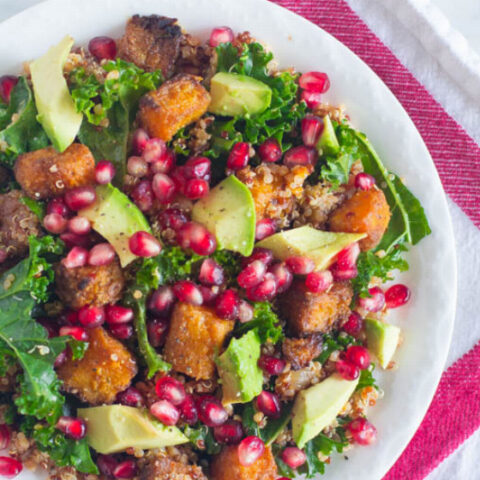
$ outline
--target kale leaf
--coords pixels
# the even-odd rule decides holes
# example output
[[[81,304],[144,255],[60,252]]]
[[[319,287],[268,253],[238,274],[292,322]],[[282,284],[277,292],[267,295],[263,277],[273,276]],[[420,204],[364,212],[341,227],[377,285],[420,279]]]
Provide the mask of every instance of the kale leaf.
[[[214,455],[220,453],[222,447],[215,439],[212,432],[212,429],[205,425],[201,425],[197,427],[186,426],[183,432],[185,435],[194,446],[200,450],[204,450],[208,455]]]
[[[336,351],[342,351],[346,350],[349,346],[358,344],[359,342],[353,337],[342,332],[327,333],[323,337],[323,352],[314,360],[323,364],[327,361],[331,354]]]
[[[35,214],[40,221],[42,221],[46,213],[46,202],[32,199],[25,196],[20,198],[21,203],[23,203],[31,212]]]
[[[359,381],[356,387],[355,391],[359,391],[367,387],[373,387],[379,391],[379,388],[374,377],[373,378],[373,373],[375,366],[372,362],[368,369],[361,370],[360,375]]]
[[[283,332],[277,315],[273,310],[271,304],[267,302],[254,302],[254,315],[252,320],[246,323],[241,324],[239,323],[235,328],[234,333],[236,336],[240,336],[250,330],[255,329],[257,332],[262,343],[269,341],[275,344],[283,338]]]

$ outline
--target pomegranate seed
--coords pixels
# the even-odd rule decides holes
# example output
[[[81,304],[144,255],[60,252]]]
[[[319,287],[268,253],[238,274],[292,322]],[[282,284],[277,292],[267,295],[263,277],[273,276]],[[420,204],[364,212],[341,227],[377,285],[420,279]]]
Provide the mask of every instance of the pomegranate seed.
[[[258,154],[261,160],[265,162],[271,163],[276,162],[281,159],[282,155],[282,151],[278,141],[274,137],[266,140],[259,146],[258,150]]]
[[[365,310],[372,312],[377,312],[383,309],[385,302],[385,295],[380,287],[371,287],[368,291],[371,297],[359,298],[358,301],[359,305]]]
[[[279,358],[269,355],[263,355],[259,358],[258,365],[266,374],[272,375],[277,375],[281,374],[284,370],[286,365],[285,361]]]
[[[260,247],[255,247],[251,255],[242,259],[242,267],[246,267],[250,263],[256,260],[261,260],[267,267],[273,260],[273,252],[268,249]]]
[[[196,178],[205,180],[209,182],[211,171],[211,162],[208,158],[204,157],[191,157],[186,161],[184,168],[184,173],[187,179],[192,179]]]
[[[333,281],[333,274],[328,270],[324,270],[326,271],[312,272],[308,274],[305,280],[305,285],[308,290],[313,293],[321,293],[326,291],[332,285]]]
[[[111,161],[103,160],[97,163],[95,167],[95,177],[96,183],[101,185],[110,183],[115,175],[115,168]]]
[[[117,465],[113,471],[113,476],[116,478],[129,479],[135,476],[137,472],[137,468],[135,462],[132,460],[125,460]]]
[[[172,179],[176,186],[177,191],[183,194],[184,194],[185,186],[188,179],[188,178],[185,172],[185,166],[179,166],[181,167],[177,167],[173,172],[170,173],[171,180]]]
[[[183,384],[174,378],[169,376],[166,376],[159,378],[156,384],[155,389],[157,395],[159,399],[168,401],[173,405],[177,406],[183,403],[186,397],[185,390]]]
[[[240,287],[245,288],[250,288],[260,283],[264,277],[267,268],[265,264],[259,260],[255,260],[244,268],[238,275],[237,280]]]
[[[254,301],[268,301],[273,299],[277,292],[277,285],[275,277],[272,273],[266,273],[263,280],[258,284],[246,290],[246,295],[249,300]]]
[[[306,166],[315,165],[317,158],[317,152],[315,148],[302,145],[295,147],[288,150],[285,154],[283,160],[284,165],[291,167],[297,165],[301,165]]]
[[[368,174],[363,172],[358,174],[355,177],[355,187],[361,190],[366,191],[370,190],[373,186],[375,183],[375,178]]]
[[[88,235],[77,235],[70,232],[66,232],[60,235],[60,239],[64,242],[67,248],[71,248],[75,246],[80,247],[86,248],[90,246],[91,242],[91,237]]]
[[[147,132],[143,129],[139,128],[140,129],[136,129],[132,137],[132,152],[136,155],[141,155],[143,152],[147,143],[150,138]]]
[[[294,274],[301,275],[306,275],[313,271],[315,267],[314,261],[307,257],[299,256],[292,256],[287,258],[285,262],[290,271]]]
[[[342,269],[346,268],[350,268],[356,266],[356,262],[360,253],[360,249],[359,244],[356,242],[341,250],[338,254],[336,260],[337,265]]]
[[[67,437],[75,440],[79,440],[85,437],[86,431],[86,424],[84,420],[80,418],[71,417],[67,416],[61,416],[57,422],[56,428],[64,433]]]
[[[192,425],[196,424],[198,420],[198,412],[196,404],[194,399],[192,395],[187,395],[184,400],[182,404],[177,408],[179,408],[182,420],[186,422],[187,424]]]
[[[7,426],[8,425],[3,424],[1,425],[0,426],[0,450],[6,449],[8,446],[10,442],[10,432]]]
[[[176,298],[172,287],[168,286],[163,286],[155,290],[151,296],[149,300],[148,305],[149,310],[156,314],[165,316],[169,314],[176,300]]]
[[[214,306],[215,301],[218,296],[219,292],[218,286],[208,287],[200,284],[199,288],[203,298],[203,305]]]
[[[162,173],[158,173],[154,175],[152,182],[152,189],[155,196],[161,203],[166,204],[171,202],[176,192],[176,186],[172,179],[168,176]]]
[[[282,455],[282,460],[289,468],[295,469],[303,465],[306,461],[306,455],[303,450],[296,447],[288,447],[283,450]]]
[[[91,230],[91,225],[89,220],[85,217],[77,215],[68,221],[68,230],[72,233],[79,235],[84,235],[88,234]]]
[[[202,422],[206,425],[210,427],[215,427],[223,424],[227,421],[228,417],[228,413],[217,399],[213,397],[208,396],[200,397],[197,405],[199,417]]]
[[[8,104],[10,101],[11,92],[13,88],[14,88],[18,81],[18,77],[11,75],[5,75],[0,78],[0,95],[4,102]]]
[[[216,47],[222,43],[227,43],[233,41],[234,37],[233,31],[227,26],[222,26],[224,27],[219,27],[212,29],[209,40],[209,45],[212,47]]]
[[[255,436],[248,436],[241,441],[238,447],[238,455],[239,461],[242,466],[247,467],[255,463],[263,454],[265,450],[265,446],[263,441],[259,438]]]
[[[323,93],[327,92],[330,86],[330,82],[329,78],[327,74],[322,72],[306,72],[300,76],[299,81],[299,85],[301,88],[310,92],[314,92]]]
[[[363,320],[361,316],[356,312],[351,312],[347,321],[343,324],[342,328],[346,333],[350,335],[355,336],[362,330],[363,326]]]
[[[342,268],[337,265],[339,264],[335,264],[329,267],[335,281],[339,281],[350,280],[354,278],[358,275],[358,270],[356,266]]]
[[[160,400],[150,405],[150,413],[154,416],[164,424],[170,426],[174,425],[178,422],[180,415],[179,411],[175,407],[172,403],[166,400]]]
[[[276,232],[277,227],[275,221],[269,218],[265,218],[256,222],[255,239],[258,241],[262,240],[272,235]]]
[[[354,345],[349,347],[346,351],[345,355],[345,359],[352,364],[356,366],[360,369],[363,370],[367,369],[370,365],[370,356],[368,351],[364,346]]]
[[[140,231],[133,234],[129,239],[129,246],[130,250],[134,255],[142,257],[152,257],[156,256],[160,253],[162,248],[161,245],[155,237],[147,232],[143,231]]]
[[[135,407],[139,407],[144,406],[145,402],[143,396],[139,390],[134,387],[130,387],[125,390],[117,394],[116,401],[123,405]]]
[[[165,319],[154,319],[147,323],[147,329],[149,341],[153,347],[157,348],[163,346],[166,339],[166,336],[169,326]]]
[[[396,308],[401,306],[405,304],[409,301],[411,293],[409,288],[403,284],[396,284],[387,289],[385,293],[385,298],[386,304],[388,308]]]
[[[5,249],[0,249],[0,264],[4,262],[7,258],[8,255]]]
[[[151,138],[146,141],[142,155],[143,159],[148,163],[151,163],[162,158],[165,154],[167,150],[166,145],[164,141],[158,138]]]
[[[359,377],[359,368],[355,365],[345,360],[339,359],[336,363],[336,368],[338,373],[346,380],[352,381]]]
[[[275,418],[279,418],[281,411],[280,402],[277,395],[271,392],[263,390],[257,397],[256,400],[256,406],[258,410],[267,416]]]
[[[67,206],[66,205],[63,197],[56,197],[49,201],[47,205],[46,212],[48,214],[50,214],[55,213],[62,216],[62,217],[66,217],[68,216],[70,212]]]
[[[220,318],[232,320],[236,318],[238,311],[238,296],[236,292],[231,289],[227,289],[218,295],[215,301],[215,312]]]
[[[300,98],[301,100],[305,101],[306,104],[308,108],[313,109],[318,106],[322,103],[321,98],[322,98],[322,94],[318,92],[312,92],[305,90],[304,89],[301,93]]]
[[[210,286],[215,285],[222,285],[225,277],[223,268],[213,259],[207,258],[202,263],[199,274],[199,281],[204,285]]]
[[[65,202],[69,209],[75,211],[80,210],[89,206],[96,200],[95,188],[88,186],[82,187],[77,187],[73,189],[66,192],[65,197]]]
[[[243,429],[241,423],[233,420],[230,420],[222,425],[216,426],[213,431],[214,437],[217,442],[224,444],[230,445],[239,443],[243,436]]]
[[[203,304],[203,298],[199,289],[196,284],[188,280],[182,280],[173,285],[173,290],[175,294],[179,301],[199,306]]]
[[[131,192],[131,196],[134,202],[142,212],[148,211],[153,205],[154,196],[152,188],[152,183],[148,180],[143,180],[136,185]]]
[[[302,139],[305,146],[311,147],[315,147],[322,132],[324,127],[323,120],[319,117],[312,115],[308,115],[304,117],[301,123]]]
[[[97,327],[103,324],[105,320],[105,312],[103,307],[98,307],[93,305],[91,306],[84,306],[79,310],[78,315],[78,320],[81,325],[87,328],[92,328]]]
[[[173,229],[174,231],[178,230],[181,226],[187,222],[187,218],[184,213],[180,210],[176,208],[168,208],[161,213],[158,218],[159,222],[163,229]]]
[[[99,469],[102,474],[108,477],[112,477],[115,469],[118,463],[112,455],[100,455],[100,453],[97,457],[97,464]]]
[[[205,180],[201,179],[191,179],[186,182],[184,191],[184,195],[188,198],[192,200],[196,200],[205,197],[209,192],[209,184]]]
[[[146,176],[148,172],[148,165],[146,161],[142,157],[136,156],[132,156],[128,158],[127,165],[127,170],[128,174],[138,178]]]
[[[68,357],[67,353],[67,349],[66,349],[60,353],[56,358],[54,362],[54,367],[57,368],[58,368],[63,365],[66,361]]]
[[[230,152],[227,161],[227,168],[234,170],[239,170],[247,166],[249,159],[249,153],[250,147],[248,143],[244,142],[235,143]]]
[[[160,173],[167,174],[171,172],[175,166],[176,160],[175,154],[171,150],[166,150],[163,156],[153,161],[150,165],[150,172],[153,174]]]
[[[64,217],[57,213],[51,213],[44,216],[43,225],[45,229],[51,233],[55,234],[59,234],[65,231],[67,227],[67,221]]]
[[[59,323],[70,326],[73,326],[78,324],[78,312],[73,310],[69,310],[62,312],[62,313],[58,319]]]
[[[22,471],[23,467],[22,463],[15,459],[8,457],[4,456],[0,456],[0,476],[8,478],[12,478],[18,475]]]
[[[83,266],[87,263],[88,252],[85,248],[74,246],[69,252],[66,257],[61,260],[61,263],[67,268],[75,268]]]
[[[85,329],[81,327],[73,326],[64,326],[59,329],[59,336],[72,336],[75,340],[82,341],[88,341],[88,335]]]
[[[369,445],[373,443],[376,439],[377,431],[373,424],[364,418],[360,417],[355,419],[346,426],[346,428],[352,436],[355,442],[361,445]]]
[[[252,320],[254,315],[254,310],[253,306],[246,301],[242,299],[240,299],[238,303],[238,307],[237,316],[238,320],[242,323],[246,323]]]
[[[122,340],[126,340],[132,337],[134,330],[133,331],[133,326],[128,324],[125,324],[121,325],[110,325],[109,328],[111,334],[116,338]]]
[[[100,61],[105,59],[109,60],[113,60],[116,56],[116,45],[115,40],[109,37],[105,36],[98,36],[91,39],[88,45],[88,50],[96,59]]]
[[[215,237],[202,225],[195,222],[187,222],[179,228],[177,235],[178,243],[184,250],[189,248],[199,255],[206,256],[212,254],[215,250],[217,245]]]
[[[277,283],[277,294],[283,293],[291,286],[293,279],[293,275],[289,268],[283,263],[276,263],[268,268],[268,272],[273,275]]]
[[[97,266],[108,265],[114,260],[115,256],[115,251],[113,247],[108,243],[102,243],[94,246],[90,251],[88,255],[88,264],[92,266]]]

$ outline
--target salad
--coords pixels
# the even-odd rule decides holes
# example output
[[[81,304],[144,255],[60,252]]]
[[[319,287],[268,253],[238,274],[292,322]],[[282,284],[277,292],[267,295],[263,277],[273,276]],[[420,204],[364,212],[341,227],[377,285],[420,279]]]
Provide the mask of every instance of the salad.
[[[277,68],[271,52],[247,32],[236,34],[228,27],[214,28],[206,43],[183,31],[174,18],[133,15],[121,38],[94,37],[86,48],[76,47],[69,36],[27,65],[22,75],[0,77],[0,450],[0,476],[15,477],[25,467],[45,469],[51,479],[115,479],[267,480],[324,474],[331,455],[374,443],[377,432],[367,413],[382,396],[373,370],[395,368],[394,354],[401,341],[401,328],[388,322],[388,311],[408,303],[411,290],[404,284],[382,285],[393,280],[394,272],[409,269],[403,254],[431,231],[421,205],[399,177],[387,169],[364,134],[355,129],[342,107],[326,104],[323,94],[331,87],[328,73]]]

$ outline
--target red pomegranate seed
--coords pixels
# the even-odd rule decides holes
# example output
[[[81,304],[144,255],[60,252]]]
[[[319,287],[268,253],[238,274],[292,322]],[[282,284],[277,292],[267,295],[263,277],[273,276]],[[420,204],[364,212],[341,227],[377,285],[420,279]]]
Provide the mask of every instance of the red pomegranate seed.
[[[113,247],[108,243],[102,243],[94,246],[90,251],[88,257],[88,264],[92,266],[98,266],[107,265],[111,263],[115,257],[115,251]]]
[[[103,324],[105,320],[105,311],[103,307],[93,306],[95,305],[90,306],[86,305],[81,308],[78,313],[78,320],[81,325],[87,328],[92,328],[97,327]]]
[[[78,311],[70,310],[66,310],[59,316],[58,321],[60,324],[69,326],[73,326],[78,324]]]
[[[22,471],[23,467],[22,463],[15,459],[8,457],[4,456],[0,456],[0,476],[8,478],[12,478],[18,475]]]
[[[277,227],[275,221],[269,218],[265,218],[256,222],[255,239],[258,241],[262,240],[272,235],[276,232]]]
[[[113,475],[115,478],[128,479],[132,478],[132,477],[136,476],[137,472],[137,468],[135,462],[132,460],[125,460],[117,465],[113,471]]]
[[[179,301],[199,306],[203,304],[203,298],[199,289],[197,285],[191,281],[187,280],[181,280],[176,283],[173,287],[174,292]]]
[[[303,465],[306,461],[306,455],[303,450],[296,447],[288,447],[283,450],[281,458],[284,463],[290,468],[295,469]]]
[[[169,376],[165,376],[158,379],[155,388],[156,393],[159,399],[169,401],[173,405],[177,406],[183,403],[186,397],[185,389],[182,383],[174,378]]]
[[[108,477],[112,477],[115,469],[118,463],[112,455],[100,455],[100,453],[97,457],[97,465],[99,469],[102,474]]]
[[[350,280],[354,278],[358,275],[358,270],[356,266],[348,267],[342,268],[336,263],[329,268],[331,272],[335,281],[339,281]]]
[[[180,210],[176,208],[168,208],[161,213],[158,218],[160,224],[163,230],[168,228],[176,231],[183,225],[187,222],[187,218],[184,213]]]
[[[243,429],[241,423],[233,420],[229,420],[222,425],[216,426],[213,431],[214,437],[217,442],[224,444],[230,445],[239,443],[243,436]]]
[[[95,177],[96,183],[101,185],[110,183],[115,175],[115,168],[111,161],[103,160],[97,163],[95,167]]]
[[[108,60],[113,60],[116,56],[116,45],[115,40],[109,37],[105,36],[98,36],[91,39],[88,45],[88,50],[96,59],[100,61],[105,59]]]
[[[184,173],[186,178],[191,179],[197,178],[209,181],[211,173],[211,162],[208,158],[204,157],[192,157],[187,160],[184,166]]]
[[[263,355],[259,358],[258,365],[266,374],[272,375],[277,375],[281,374],[284,370],[286,365],[285,361],[279,358],[269,355]]]
[[[172,171],[175,166],[176,160],[175,154],[171,150],[166,150],[163,156],[157,159],[150,163],[150,171],[152,174],[161,173],[168,174]]]
[[[212,47],[216,47],[222,43],[232,42],[234,38],[234,33],[228,26],[223,26],[212,29],[209,40],[209,45]]]
[[[87,263],[88,252],[85,248],[74,246],[69,252],[66,257],[61,260],[61,263],[67,268],[75,268],[83,266]]]
[[[145,402],[143,396],[139,390],[134,387],[130,387],[125,390],[117,394],[116,401],[123,405],[135,407],[139,407],[144,406]]]
[[[279,418],[281,412],[281,408],[279,399],[277,395],[271,392],[263,390],[257,397],[256,400],[256,406],[258,410],[267,416],[275,418]]]
[[[355,442],[361,445],[369,445],[373,443],[376,439],[377,431],[373,424],[365,418],[361,417],[355,419],[346,426],[346,428],[352,436]]]
[[[139,128],[134,133],[132,137],[132,152],[136,155],[141,155],[143,152],[147,143],[150,138],[147,132],[143,129]]]
[[[333,281],[333,274],[328,270],[324,270],[326,271],[312,272],[308,274],[305,280],[305,285],[308,290],[313,293],[321,293],[326,291],[332,285]]]
[[[242,267],[246,267],[250,263],[256,260],[261,260],[267,267],[273,260],[273,252],[268,249],[260,247],[255,247],[251,255],[242,259]]]
[[[260,283],[264,277],[266,272],[267,268],[265,264],[259,260],[255,260],[244,268],[238,275],[237,280],[239,286],[246,289],[254,286]]]
[[[375,178],[372,176],[366,173],[360,173],[355,176],[355,187],[361,190],[366,191],[370,190],[374,185],[375,183]]]
[[[301,93],[300,98],[301,100],[305,101],[306,104],[308,108],[313,109],[318,106],[322,103],[321,98],[322,98],[322,94],[318,92],[312,92],[305,90],[304,89]]]
[[[372,312],[377,312],[383,309],[385,302],[385,296],[382,289],[379,287],[373,287],[368,290],[370,297],[362,297],[358,299],[358,304],[365,310]]]
[[[161,245],[155,237],[149,233],[144,231],[140,231],[133,234],[129,239],[129,247],[131,252],[135,255],[141,257],[152,257],[156,256],[160,253],[162,248]]]
[[[164,424],[170,426],[175,425],[178,421],[180,417],[180,413],[174,405],[170,402],[166,400],[160,400],[150,405],[150,413],[154,416]]]
[[[246,323],[252,320],[254,315],[254,309],[252,305],[246,301],[242,299],[240,299],[238,303],[238,307],[237,316],[238,320],[242,323]]]
[[[214,259],[206,258],[202,263],[199,274],[199,281],[204,285],[210,286],[217,285],[223,285],[225,278],[224,270]]]
[[[169,327],[168,322],[164,319],[154,319],[149,321],[147,325],[147,329],[149,341],[153,347],[157,348],[163,346],[166,339],[166,335]]]
[[[152,182],[152,189],[155,196],[161,203],[166,204],[171,202],[176,192],[176,186],[174,182],[170,177],[162,173],[158,173],[154,175]]]
[[[176,300],[176,297],[173,290],[171,286],[163,286],[155,290],[151,296],[148,303],[148,307],[151,312],[161,315],[165,316],[169,314]]]
[[[360,253],[360,249],[359,244],[356,242],[341,250],[338,254],[336,260],[337,265],[342,269],[351,268],[356,266],[356,262]]]
[[[308,115],[304,117],[301,123],[302,139],[305,146],[311,147],[315,147],[322,132],[324,127],[323,120],[319,117],[312,115]]]
[[[285,262],[290,271],[294,274],[301,275],[306,275],[313,271],[315,267],[314,261],[307,257],[299,256],[292,256],[287,258]]]
[[[230,152],[227,161],[227,168],[234,170],[239,170],[247,166],[249,159],[249,153],[250,147],[248,143],[244,142],[235,143]]]
[[[110,325],[109,328],[111,334],[116,338],[122,340],[126,340],[132,337],[134,330],[133,331],[133,326],[129,324],[125,324],[121,325]]]
[[[246,295],[249,300],[254,301],[269,301],[273,299],[277,292],[277,284],[275,276],[271,273],[266,272],[263,280],[258,284],[246,290]]]
[[[268,272],[272,273],[277,283],[277,293],[279,294],[285,292],[291,286],[293,279],[293,275],[289,268],[283,263],[276,263],[269,267]]]
[[[65,202],[69,209],[75,211],[80,210],[89,206],[96,200],[95,188],[88,186],[82,187],[77,187],[73,189],[66,192],[65,197]]]
[[[299,79],[299,85],[301,88],[310,92],[314,92],[323,93],[327,92],[330,86],[330,82],[329,78],[327,74],[322,72],[315,72],[307,72],[301,75]]]
[[[66,230],[68,221],[62,216],[57,213],[51,213],[44,216],[43,225],[46,230],[51,233],[56,234],[60,234]]]
[[[217,245],[215,237],[202,225],[195,222],[187,222],[179,228],[177,235],[177,239],[180,246],[184,249],[192,249],[196,254],[204,256],[211,255],[215,250]]]
[[[273,138],[271,138],[264,141],[258,148],[258,154],[260,158],[263,162],[271,163],[276,162],[281,159],[282,155],[282,151],[278,141]]]
[[[216,398],[208,396],[204,396],[199,398],[197,405],[199,417],[200,421],[206,425],[210,427],[215,427],[224,424],[228,418],[228,414],[222,405]]]
[[[86,424],[84,420],[80,418],[71,417],[67,416],[61,416],[57,422],[56,428],[64,433],[67,437],[75,440],[79,440],[85,437],[86,431]]]
[[[7,448],[10,442],[10,431],[7,426],[7,425],[3,424],[1,425],[0,426],[0,450],[2,450]]]
[[[196,404],[194,399],[192,395],[187,395],[184,400],[182,404],[178,406],[182,420],[186,422],[187,424],[192,425],[196,424],[198,420],[198,412]]]
[[[396,308],[401,306],[405,304],[409,301],[411,293],[409,288],[403,284],[396,284],[387,289],[385,293],[385,299],[387,308]]]
[[[0,78],[0,95],[4,102],[8,104],[10,101],[11,92],[17,83],[18,81],[18,77],[11,75],[5,75]]]
[[[363,320],[361,316],[356,312],[351,312],[347,321],[343,324],[342,328],[346,333],[350,335],[355,336],[362,330],[363,326]]]
[[[352,381],[359,377],[359,368],[351,363],[345,360],[339,359],[336,363],[336,368],[338,373],[346,380]]]
[[[291,167],[298,165],[308,166],[313,165],[316,163],[318,156],[316,149],[312,147],[308,147],[303,145],[299,145],[301,146],[294,147],[288,150],[285,154],[283,160],[284,165]]]
[[[72,218],[68,221],[68,230],[72,233],[79,235],[84,235],[88,234],[91,230],[91,225],[89,220],[85,217],[77,215]]]
[[[202,179],[191,179],[186,182],[184,190],[184,195],[188,198],[192,200],[196,200],[205,197],[209,192],[209,186],[208,182]]]
[[[147,162],[143,158],[139,156],[132,156],[128,158],[127,165],[127,171],[130,175],[138,178],[146,176],[149,170]]]
[[[238,447],[238,455],[239,461],[241,465],[247,467],[255,463],[263,454],[265,450],[265,446],[263,441],[259,438],[255,436],[248,436],[241,441]]]
[[[231,289],[227,289],[218,295],[215,301],[215,312],[220,318],[232,320],[236,318],[238,311],[238,296],[236,292]]]
[[[154,196],[152,188],[152,183],[148,180],[143,180],[136,185],[131,192],[131,196],[134,202],[142,212],[148,211],[153,205]]]
[[[143,159],[148,163],[151,163],[162,158],[165,154],[167,150],[166,145],[164,141],[158,138],[152,138],[147,140],[144,147],[142,154]]]
[[[363,370],[367,369],[370,365],[370,356],[368,351],[365,347],[357,345],[353,345],[348,348],[345,353],[345,359],[352,364],[356,366],[360,369]]]
[[[88,235],[77,235],[70,232],[66,232],[60,235],[60,239],[64,242],[67,248],[77,247],[81,247],[86,248],[90,246],[91,242],[91,237]]]
[[[57,368],[58,368],[65,363],[68,357],[67,353],[67,349],[66,349],[60,353],[56,358],[54,362],[54,367]]]
[[[49,201],[47,205],[46,212],[48,214],[56,213],[57,214],[63,216],[61,217],[66,217],[68,216],[70,212],[65,202],[63,197],[56,197]]]
[[[201,292],[203,299],[203,304],[206,305],[210,306],[214,306],[216,298],[217,298],[219,294],[219,290],[217,286],[209,287],[200,284],[199,288]]]
[[[188,178],[185,172],[185,166],[180,166],[176,168],[170,173],[171,180],[172,179],[176,186],[177,191],[183,194],[184,194],[185,186],[188,179]]]

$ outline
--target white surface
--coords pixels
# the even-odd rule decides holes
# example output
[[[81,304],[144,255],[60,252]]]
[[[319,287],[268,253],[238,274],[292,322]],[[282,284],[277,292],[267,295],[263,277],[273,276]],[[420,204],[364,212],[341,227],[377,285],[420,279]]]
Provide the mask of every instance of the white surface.
[[[331,478],[374,480],[380,478],[393,462],[414,432],[427,407],[433,393],[446,356],[455,300],[455,280],[454,249],[446,204],[436,172],[421,139],[399,104],[373,73],[341,45],[308,23],[273,6],[248,0],[241,3],[207,0],[167,2],[148,0],[141,2],[104,0],[76,2],[56,0],[12,20],[0,27],[0,58],[4,69],[14,71],[22,61],[43,53],[46,48],[68,32],[84,43],[91,35],[119,33],[128,13],[159,12],[178,16],[185,28],[205,32],[214,24],[228,24],[238,30],[247,28],[255,35],[270,44],[284,65],[293,64],[300,69],[311,69],[321,65],[330,74],[332,82],[331,101],[345,103],[353,122],[367,133],[388,166],[407,179],[409,187],[420,197],[429,217],[434,234],[422,242],[410,255],[412,270],[403,276],[415,292],[410,304],[393,317],[404,328],[405,340],[397,359],[401,369],[381,377],[386,396],[372,416],[381,434],[376,447],[353,450],[348,463],[338,459],[327,469]],[[12,49],[12,39],[17,38],[22,31],[22,42]],[[398,138],[402,138],[402,148],[398,149]],[[426,349],[424,338],[429,338]]]

